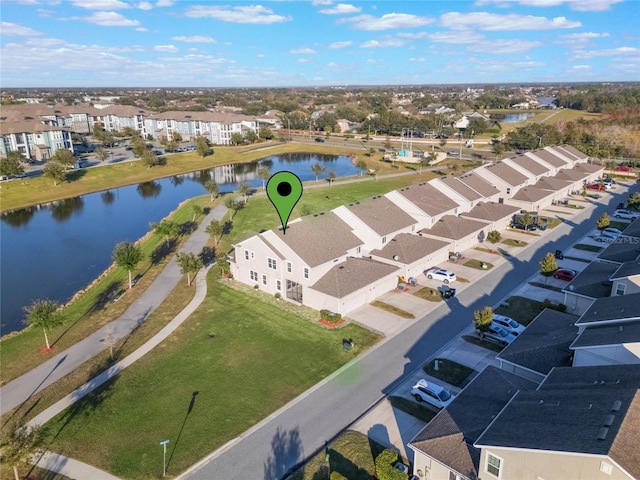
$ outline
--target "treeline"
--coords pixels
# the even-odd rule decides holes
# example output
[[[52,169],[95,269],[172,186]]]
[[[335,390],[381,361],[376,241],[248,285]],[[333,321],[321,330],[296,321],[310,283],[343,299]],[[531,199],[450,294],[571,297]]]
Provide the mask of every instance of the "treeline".
[[[610,113],[622,109],[628,109],[640,111],[640,89],[636,86],[619,86],[593,85],[582,89],[560,90],[557,95],[554,103],[558,106],[595,113]]]

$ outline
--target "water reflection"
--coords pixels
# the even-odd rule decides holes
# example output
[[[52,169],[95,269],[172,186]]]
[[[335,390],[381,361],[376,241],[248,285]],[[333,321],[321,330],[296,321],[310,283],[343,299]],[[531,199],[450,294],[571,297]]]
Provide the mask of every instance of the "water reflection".
[[[113,192],[109,190],[102,193],[101,194],[101,198],[105,206],[106,205],[112,205],[115,200],[115,196]]]
[[[184,177],[179,175],[178,175],[171,177],[171,183],[175,186],[173,187],[181,185],[184,181]]]
[[[28,224],[35,212],[35,207],[30,207],[21,209],[7,212],[2,214],[1,219],[5,222],[15,227],[20,227]]]
[[[81,212],[84,206],[84,200],[80,197],[75,197],[71,198],[53,202],[51,208],[52,217],[58,222],[65,222],[70,219],[72,215]]]
[[[137,186],[137,190],[141,197],[146,199],[150,198],[154,198],[160,195],[162,190],[162,186],[158,182],[154,181],[145,182],[141,183]]]

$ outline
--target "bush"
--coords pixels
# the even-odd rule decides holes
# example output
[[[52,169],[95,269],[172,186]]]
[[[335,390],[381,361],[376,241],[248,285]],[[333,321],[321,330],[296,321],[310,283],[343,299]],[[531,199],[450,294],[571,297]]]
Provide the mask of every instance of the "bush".
[[[493,318],[493,311],[490,306],[486,306],[480,310],[476,310],[473,315],[474,323],[475,328],[481,332],[486,332],[488,330]]]
[[[561,312],[566,312],[567,308],[566,304],[555,304],[550,301],[551,300],[545,299],[543,303],[544,308],[547,308],[555,310]]]
[[[501,235],[499,231],[495,230],[488,232],[487,239],[488,241],[494,244],[500,241],[501,237]]]
[[[342,318],[341,314],[337,313],[334,313],[328,310],[324,309],[320,311],[321,317],[323,319],[328,321],[332,323],[338,323]]]
[[[253,288],[257,290],[258,288],[259,290],[259,286],[257,283]]]
[[[384,449],[378,456],[375,461],[377,480],[408,480],[408,475],[393,467],[399,460],[399,455],[395,450],[389,449]]]
[[[348,480],[347,477],[346,477],[341,474],[337,472],[331,472],[330,476],[330,480]]]
[[[275,293],[274,297],[277,299],[280,299],[281,298],[281,294],[279,293]]]

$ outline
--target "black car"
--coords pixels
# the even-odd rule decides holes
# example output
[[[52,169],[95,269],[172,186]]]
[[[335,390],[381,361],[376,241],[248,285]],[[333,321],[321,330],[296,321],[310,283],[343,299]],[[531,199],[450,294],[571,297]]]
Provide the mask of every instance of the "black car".
[[[518,223],[513,223],[509,225],[512,228],[528,231],[534,231],[538,228],[536,224],[531,224],[526,226],[522,224]]]
[[[316,137],[315,140],[315,142],[322,143],[326,142],[325,141],[324,139],[320,137]]]

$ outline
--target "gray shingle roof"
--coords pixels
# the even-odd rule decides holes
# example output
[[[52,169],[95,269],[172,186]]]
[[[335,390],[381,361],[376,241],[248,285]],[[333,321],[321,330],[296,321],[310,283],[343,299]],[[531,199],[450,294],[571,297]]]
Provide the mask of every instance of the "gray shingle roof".
[[[480,449],[473,446],[475,441],[518,390],[534,390],[536,383],[492,366],[487,366],[457,397],[447,408],[440,411],[410,443],[411,447],[422,452],[467,478],[478,478],[480,454]]]
[[[640,293],[624,295],[618,295],[611,297],[605,297],[596,299],[593,303],[581,316],[576,324],[579,325],[589,325],[599,323],[613,323],[640,319]]]
[[[505,182],[513,187],[522,185],[526,182],[528,178],[507,164],[499,160],[498,162],[482,167],[487,171],[492,173]]]
[[[415,219],[405,212],[385,196],[377,196],[361,202],[356,202],[345,206],[379,235],[386,235],[410,226],[416,224]]]
[[[538,390],[577,389],[587,389],[585,388],[598,389],[605,388],[612,385],[618,388],[638,388],[640,376],[640,364],[633,365],[617,365],[595,366],[565,367],[554,368],[545,379],[538,388]]]
[[[640,321],[618,324],[599,326],[594,326],[584,329],[571,345],[571,348],[577,348],[593,346],[619,345],[625,343],[635,343],[640,342]]]
[[[640,220],[635,220],[626,227],[623,231],[624,235],[630,237],[636,237],[636,238],[640,237]],[[640,247],[640,241],[636,240],[629,240],[637,242],[639,247]]]
[[[606,262],[591,262],[569,283],[562,290],[593,298],[610,297],[612,283],[608,280],[617,268],[617,265]]]
[[[499,192],[496,186],[491,185],[488,181],[481,177],[477,174],[472,172],[460,176],[456,178],[472,189],[477,192],[484,197],[487,198],[492,196]]]
[[[583,171],[589,174],[600,172],[604,171],[604,166],[600,165],[584,163],[580,164],[578,164],[573,168],[579,171]]]
[[[524,155],[520,155],[515,157],[510,157],[509,160],[526,170],[537,176],[537,175],[541,175],[549,171],[549,168],[536,161],[530,157]]]
[[[381,249],[377,249],[370,252],[372,255],[392,260],[394,256],[398,256],[398,262],[405,264],[410,264],[436,251],[449,245],[449,242],[443,241],[406,233],[402,233],[397,235]]]
[[[576,316],[549,309],[545,310],[539,314],[513,342],[502,350],[496,357],[545,375],[549,373],[553,367],[571,366],[572,353],[568,348],[576,338],[579,329],[574,325],[577,320]]]
[[[369,285],[376,281],[400,270],[399,268],[388,264],[364,258],[359,258],[347,257],[346,261],[337,265],[332,268],[311,287],[312,289],[336,298],[342,298],[349,294]]]
[[[545,147],[550,149],[542,149],[536,150],[530,153],[541,159],[552,166],[557,168],[567,166],[569,163],[562,158],[555,154],[555,152],[548,147]]]
[[[627,236],[625,231],[625,234],[619,237],[615,241],[608,244],[603,251],[600,252],[596,258],[601,260],[605,260],[610,262],[623,263],[636,260],[640,257],[640,243],[636,237]]]
[[[519,212],[520,208],[514,206],[492,202],[480,202],[470,211],[461,215],[464,217],[473,218],[481,220],[491,221],[495,221],[510,217],[517,212]]]
[[[422,183],[417,185],[414,185],[396,190],[396,192],[403,196],[430,216],[434,216],[457,208],[459,205],[444,194],[428,183]]]
[[[561,180],[566,180],[570,182],[575,182],[583,180],[588,176],[588,173],[583,171],[578,171],[574,169],[561,169],[554,177]]]
[[[585,160],[589,158],[586,154],[581,152],[572,146],[565,144],[558,147],[554,147],[552,148],[556,148],[560,151],[565,152],[572,155],[575,158],[579,160]]]
[[[473,233],[478,232],[487,227],[486,223],[462,217],[459,217],[451,215],[446,215],[441,218],[433,227],[419,231],[422,234],[428,234],[448,239],[457,240],[461,239]]]
[[[473,201],[482,198],[482,195],[474,190],[464,183],[458,178],[453,176],[446,176],[439,178],[439,180],[456,192],[468,200]]]
[[[513,200],[517,200],[531,202],[535,202],[543,199],[553,195],[554,193],[553,191],[545,190],[531,186],[522,188],[512,197]]]
[[[554,176],[555,177],[544,177],[540,179],[537,183],[533,185],[533,187],[542,189],[549,190],[557,191],[567,187],[569,183],[569,181],[565,179],[561,179]]]
[[[314,267],[335,259],[346,254],[347,251],[364,243],[352,233],[352,228],[332,212],[328,212],[304,217],[299,221],[291,223],[287,226],[286,235],[281,228],[272,231],[309,266]]]
[[[623,279],[632,276],[640,275],[640,261],[635,260],[633,261],[625,262],[609,277],[611,281],[618,279]]]

